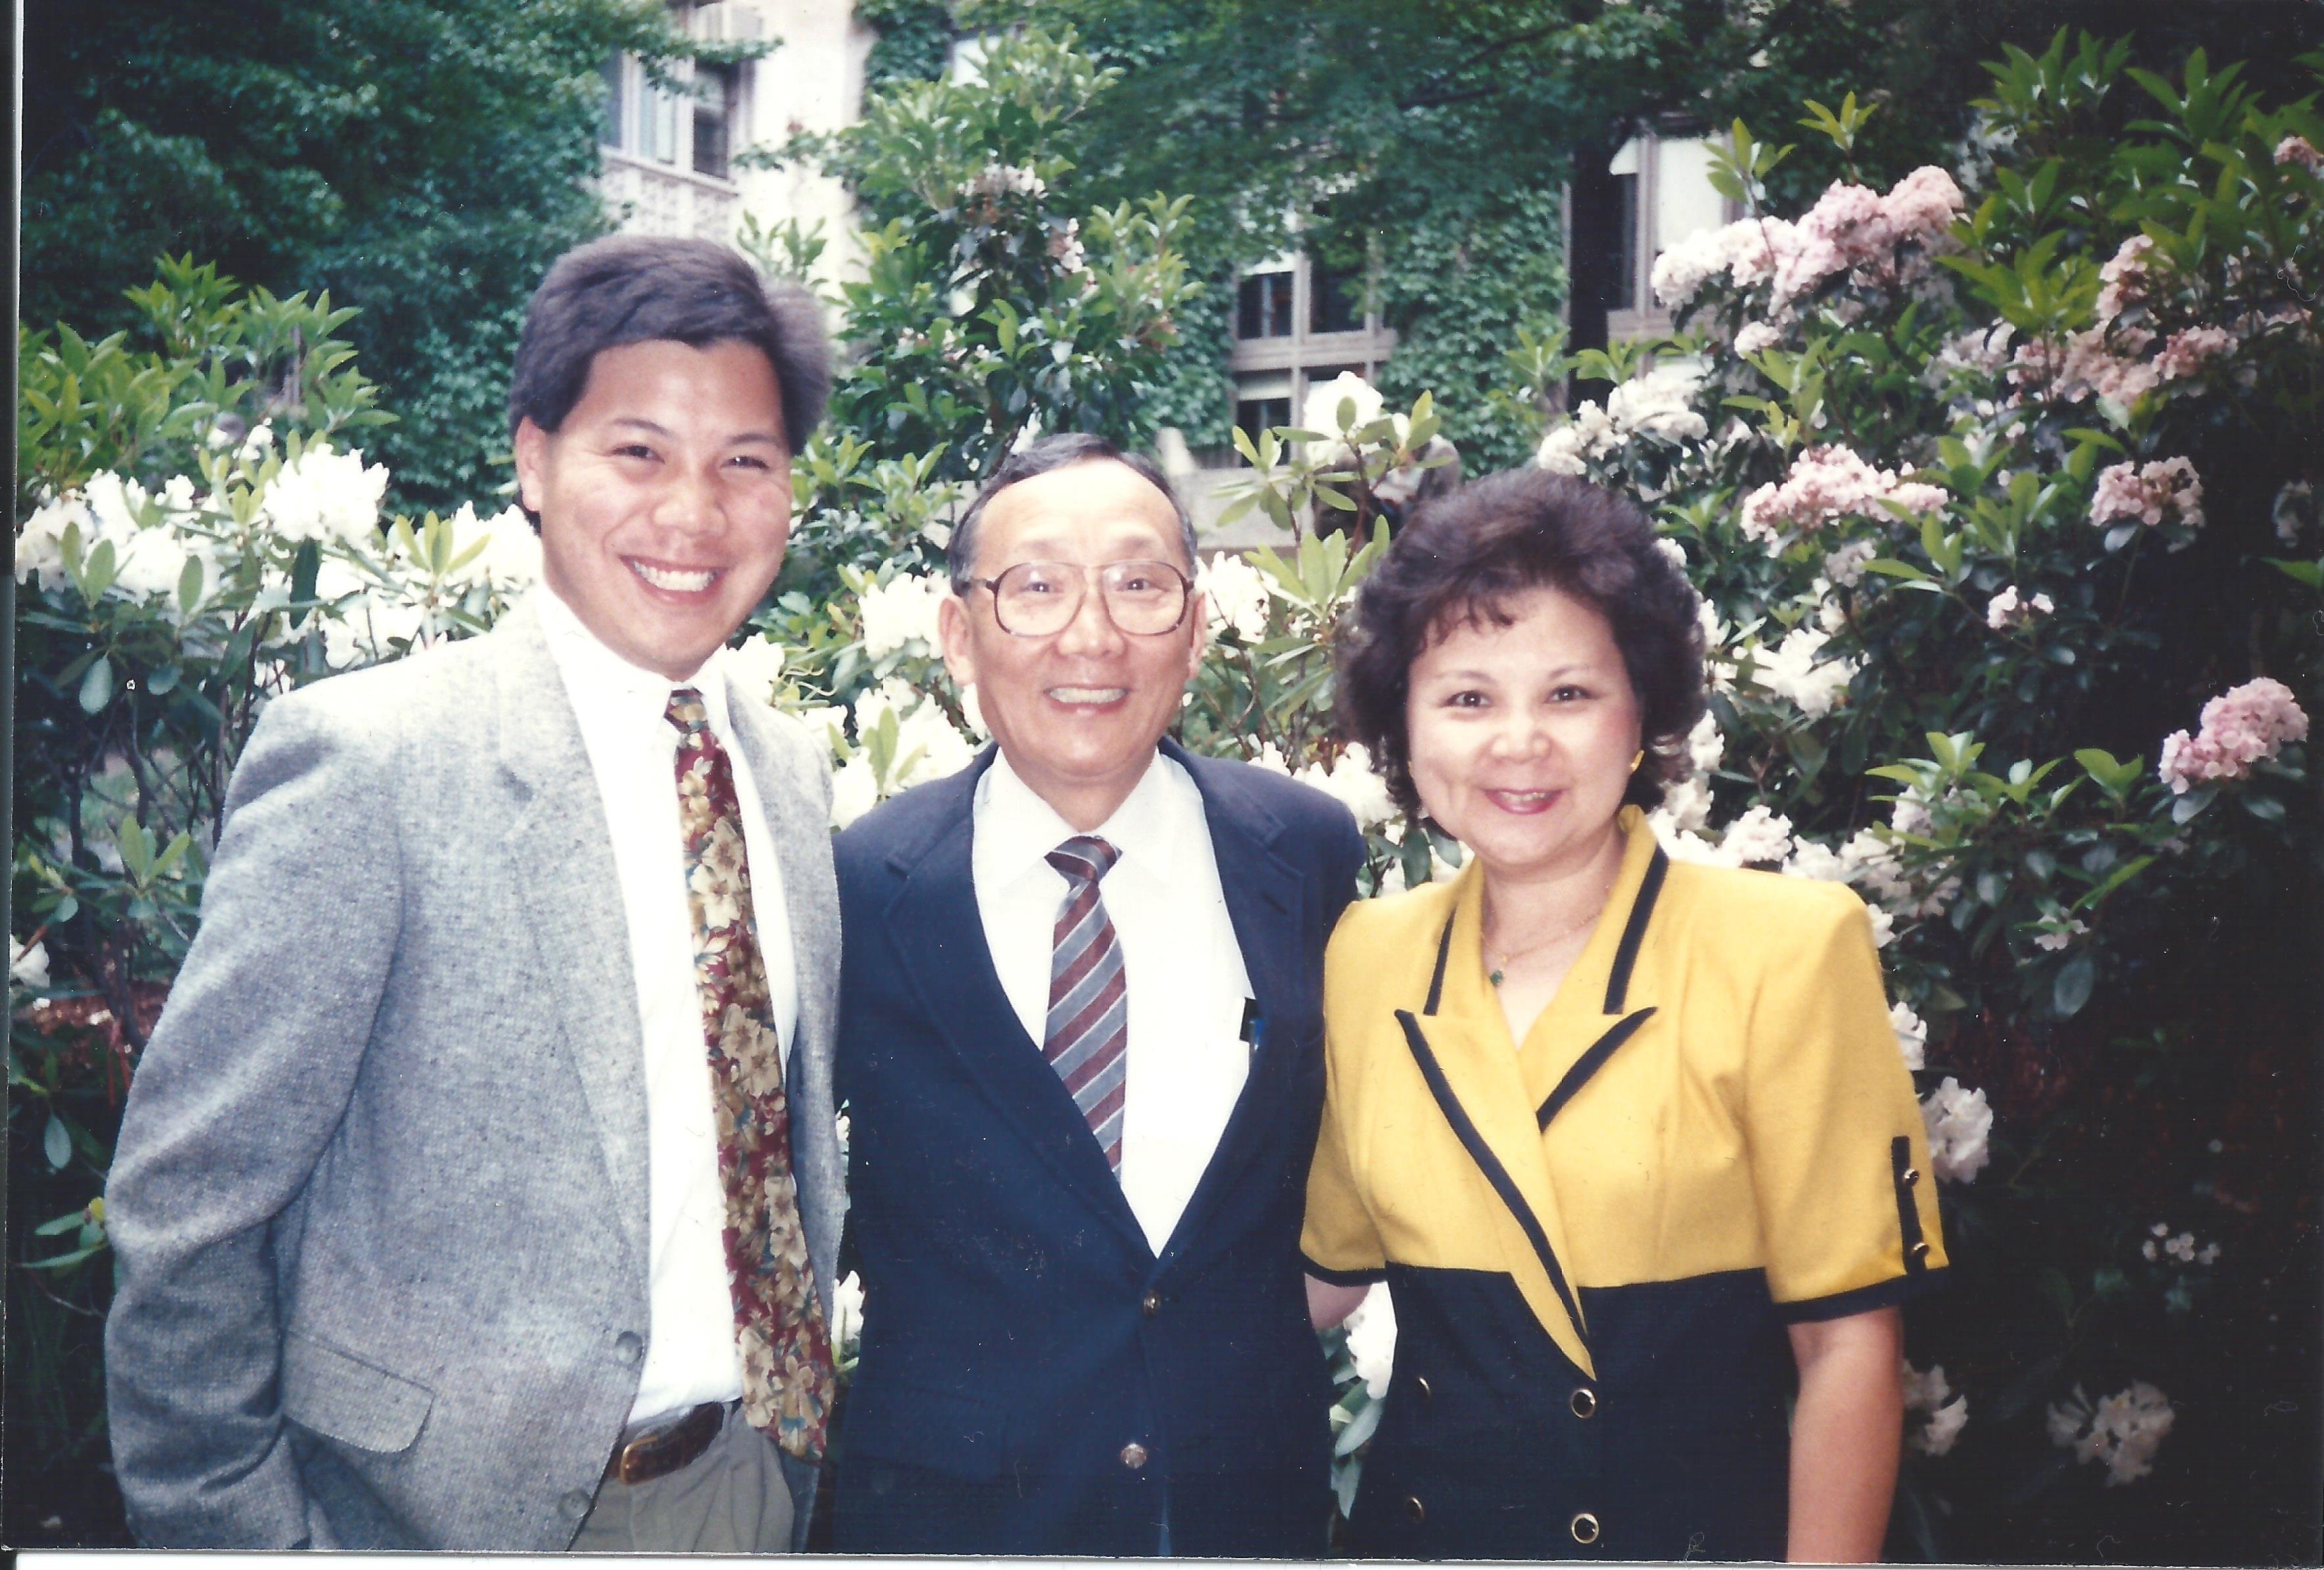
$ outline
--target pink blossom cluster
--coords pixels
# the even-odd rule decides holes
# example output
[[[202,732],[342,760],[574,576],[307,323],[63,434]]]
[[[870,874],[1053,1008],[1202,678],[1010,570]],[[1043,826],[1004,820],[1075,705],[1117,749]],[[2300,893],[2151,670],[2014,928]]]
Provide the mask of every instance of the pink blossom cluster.
[[[2246,776],[2252,765],[2274,755],[2282,744],[2306,739],[2310,721],[2288,686],[2264,676],[2236,687],[2205,703],[2199,732],[2192,739],[2183,729],[2165,739],[2158,765],[2158,776],[2176,794],[2184,794],[2194,783]]]
[[[2144,234],[2135,234],[2124,240],[2113,258],[2100,267],[2101,289],[2097,303],[2097,314],[2101,323],[2110,323],[2128,307],[2144,299],[2153,280],[2155,263],[2151,257],[2155,243]]]
[[[2324,153],[2303,137],[2295,134],[2287,136],[2274,148],[2273,161],[2279,166],[2289,163],[2297,163],[2313,172],[2324,172]]]
[[[2089,515],[2093,525],[2103,526],[2119,519],[2134,518],[2150,528],[2162,524],[2167,515],[2191,528],[2203,524],[2201,482],[2190,462],[2182,455],[2140,465],[2126,462],[2112,465],[2100,473]]]
[[[2226,328],[2211,326],[2197,326],[2172,333],[2153,363],[2155,371],[2163,381],[2179,380],[2197,374],[2204,365],[2230,353],[2237,345],[2235,335]]]
[[[2010,361],[2009,380],[2022,390],[2045,390],[2050,396],[2070,401],[2094,394],[2128,407],[2164,380],[2155,363],[2121,357],[2112,352],[2101,329],[2071,334],[2061,344],[2035,338],[2020,344]],[[2144,347],[2152,336],[2128,335],[2135,347]]]
[[[1886,519],[1890,515],[1881,503],[1894,503],[1910,511],[1927,512],[1941,508],[1949,499],[1941,488],[1904,478],[1911,473],[1877,469],[1846,446],[1831,445],[1808,448],[1795,460],[1783,482],[1763,484],[1744,500],[1739,519],[1743,534],[1764,543],[1771,555],[1781,549],[1788,528],[1811,533],[1841,517],[1855,516]]]
[[[1884,196],[1864,186],[1836,181],[1796,224],[1777,218],[1740,220],[1721,229],[1701,231],[1666,250],[1656,262],[1651,283],[1657,297],[1665,306],[1679,307],[1717,274],[1726,273],[1739,289],[1772,279],[1775,304],[1780,308],[1805,294],[1839,271],[1855,267],[1876,281],[1892,281],[1895,270],[1895,247],[1909,242],[1933,249],[1966,204],[1951,175],[1932,165],[1908,174]]]

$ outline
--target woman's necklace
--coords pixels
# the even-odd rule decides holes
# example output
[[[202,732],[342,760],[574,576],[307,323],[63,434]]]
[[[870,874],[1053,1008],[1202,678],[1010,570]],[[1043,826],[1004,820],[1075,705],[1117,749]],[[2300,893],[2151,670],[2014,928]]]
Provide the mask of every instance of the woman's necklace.
[[[1498,950],[1489,944],[1482,945],[1490,966],[1488,978],[1489,985],[1498,987],[1503,983],[1507,967],[1511,961],[1548,949],[1568,939],[1595,921],[1603,909],[1610,892],[1610,886],[1598,902],[1584,916],[1551,936],[1517,950],[1505,951]]]

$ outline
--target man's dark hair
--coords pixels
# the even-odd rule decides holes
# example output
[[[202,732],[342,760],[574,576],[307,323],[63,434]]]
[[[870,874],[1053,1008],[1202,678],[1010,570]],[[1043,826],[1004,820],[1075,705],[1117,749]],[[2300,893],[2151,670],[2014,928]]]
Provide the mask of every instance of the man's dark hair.
[[[1631,776],[1623,801],[1651,808],[1692,769],[1686,738],[1706,709],[1703,674],[1704,638],[1697,619],[1698,597],[1676,562],[1659,546],[1652,525],[1634,503],[1575,478],[1530,467],[1488,477],[1421,508],[1362,586],[1338,643],[1337,673],[1340,724],[1345,738],[1366,746],[1397,803],[1409,815],[1421,808],[1410,772],[1407,703],[1411,667],[1427,647],[1458,622],[1483,620],[1510,625],[1509,600],[1535,588],[1554,587],[1593,607],[1607,619],[1639,707],[1646,758]]]
[[[508,406],[511,437],[527,418],[545,431],[557,431],[582,396],[595,355],[636,342],[670,340],[700,348],[728,341],[749,344],[765,353],[778,383],[786,445],[795,457],[821,420],[831,383],[830,354],[819,308],[808,292],[792,282],[763,280],[740,253],[711,241],[621,234],[580,245],[558,259],[530,300],[516,355]]]
[[[954,593],[965,597],[973,586],[977,534],[982,514],[994,497],[1013,484],[1052,471],[1086,462],[1108,460],[1121,464],[1153,485],[1169,502],[1178,520],[1188,571],[1192,574],[1197,563],[1195,535],[1189,515],[1162,470],[1145,455],[1122,451],[1100,436],[1069,431],[1041,437],[1008,455],[982,488],[954,529],[947,546],[947,567]]]

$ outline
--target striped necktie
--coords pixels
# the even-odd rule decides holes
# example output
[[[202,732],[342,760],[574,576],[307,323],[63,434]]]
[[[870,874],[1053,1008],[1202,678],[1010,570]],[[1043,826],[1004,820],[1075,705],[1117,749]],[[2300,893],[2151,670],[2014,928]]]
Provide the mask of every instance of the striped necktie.
[[[1055,926],[1052,971],[1043,1055],[1059,1075],[1102,1148],[1110,1168],[1119,1175],[1125,1102],[1127,1025],[1125,978],[1120,941],[1100,895],[1098,883],[1119,859],[1120,850],[1102,839],[1085,835],[1069,839],[1046,858],[1067,879],[1068,894]]]
[[[829,1336],[809,1263],[792,1164],[780,1040],[772,1021],[768,980],[759,944],[740,809],[731,762],[710,730],[704,702],[695,688],[678,688],[671,694],[666,716],[681,735],[675,759],[688,904],[718,1135],[718,1168],[725,1200],[723,1233],[742,1370],[744,1417],[794,1456],[812,1463],[822,1455],[835,1379]]]

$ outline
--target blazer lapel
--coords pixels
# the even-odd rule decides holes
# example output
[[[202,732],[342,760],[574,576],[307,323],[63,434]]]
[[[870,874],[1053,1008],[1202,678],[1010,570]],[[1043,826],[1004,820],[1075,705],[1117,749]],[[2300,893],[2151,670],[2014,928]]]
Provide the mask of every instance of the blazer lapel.
[[[1167,739],[1162,750],[1187,769],[1203,795],[1206,822],[1229,914],[1258,1007],[1260,1025],[1245,1082],[1212,1156],[1172,1235],[1166,1253],[1176,1255],[1184,1240],[1196,1236],[1257,1151],[1277,1132],[1284,1076],[1296,1068],[1289,1029],[1269,1029],[1269,1021],[1289,1023],[1316,1011],[1319,978],[1303,978],[1299,971],[1306,891],[1304,878],[1272,849],[1283,827],[1269,811],[1244,792],[1229,767],[1194,757]]]
[[[558,1018],[569,1060],[581,1081],[614,1201],[613,1220],[641,1272],[649,1267],[646,1115],[642,1040],[619,880],[602,801],[561,678],[530,607],[520,607],[491,635],[500,650],[497,736],[501,765],[515,784],[519,804],[503,846],[529,918],[512,941],[530,944],[541,1004]]]
[[[931,840],[897,849],[889,860],[903,880],[886,914],[889,941],[928,1019],[1001,1117],[1048,1165],[1060,1185],[1112,1226],[1141,1255],[1148,1253],[1146,1239],[1079,1108],[1026,1031],[1001,983],[987,942],[973,885],[972,809],[974,787],[995,754],[990,746],[973,767],[921,789],[955,793],[957,801],[934,814],[944,825]]]
[[[1578,1367],[1591,1370],[1570,1249],[1535,1116],[1536,1101],[1481,961],[1481,875],[1473,865],[1464,871],[1456,891],[1443,969],[1433,1013],[1423,999],[1413,999],[1404,1032],[1422,1037],[1414,1053],[1434,1058],[1435,1076],[1423,1060],[1422,1070],[1455,1134],[1509,1216],[1503,1240],[1510,1271],[1548,1332]],[[1537,1039],[1591,965],[1587,950],[1528,1038]],[[1602,987],[1603,962],[1595,967]]]

